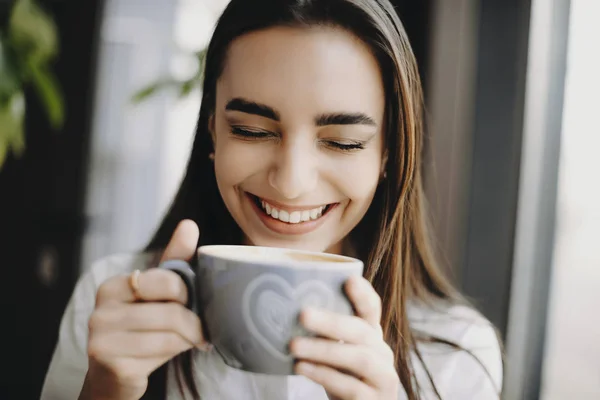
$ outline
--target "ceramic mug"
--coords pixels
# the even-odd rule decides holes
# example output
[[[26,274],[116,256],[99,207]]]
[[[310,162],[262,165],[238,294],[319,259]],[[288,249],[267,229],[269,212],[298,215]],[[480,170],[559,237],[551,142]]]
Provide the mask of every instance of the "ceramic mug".
[[[294,360],[287,349],[292,337],[312,335],[298,323],[298,315],[302,308],[310,306],[328,310],[339,314],[352,315],[353,309],[342,287],[349,277],[363,274],[363,264],[360,260],[344,256],[288,249],[252,246],[211,245],[200,247],[191,265],[184,261],[174,260],[164,262],[159,267],[177,272],[186,283],[189,298],[188,307],[200,316],[207,339],[229,366],[250,372],[277,375],[294,375]]]

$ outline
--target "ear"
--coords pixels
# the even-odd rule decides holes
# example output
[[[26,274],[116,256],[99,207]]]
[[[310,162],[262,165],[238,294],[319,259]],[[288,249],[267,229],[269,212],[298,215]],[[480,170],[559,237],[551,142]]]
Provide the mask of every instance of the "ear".
[[[388,159],[388,152],[386,149],[383,154],[382,159],[380,171],[380,179],[382,179],[386,177],[386,171]]]

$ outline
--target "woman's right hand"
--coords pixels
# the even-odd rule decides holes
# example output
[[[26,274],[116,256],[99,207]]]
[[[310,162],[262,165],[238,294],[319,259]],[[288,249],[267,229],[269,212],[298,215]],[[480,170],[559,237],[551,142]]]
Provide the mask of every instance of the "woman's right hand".
[[[109,279],[98,288],[96,299],[96,305],[89,321],[88,355],[89,366],[80,399],[140,399],[146,390],[149,375],[160,366],[175,356],[194,347],[205,349],[209,346],[203,338],[199,317],[186,308],[187,292],[184,282],[178,275],[170,271],[153,268],[139,274],[139,289],[137,299],[129,283],[129,276],[119,276]],[[174,259],[189,260],[196,250],[199,233],[195,223],[185,219],[177,227],[160,261]]]

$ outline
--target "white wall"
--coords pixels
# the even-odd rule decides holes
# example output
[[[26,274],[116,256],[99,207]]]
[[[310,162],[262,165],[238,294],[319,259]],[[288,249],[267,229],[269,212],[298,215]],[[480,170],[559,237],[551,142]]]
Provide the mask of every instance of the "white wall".
[[[177,1],[107,0],[101,31],[95,101],[92,121],[92,144],[86,208],[89,224],[83,241],[82,270],[87,269],[94,260],[113,253],[136,251],[143,247],[158,224],[178,185],[188,158],[200,103],[200,94],[198,89],[187,98],[179,100],[172,91],[161,92],[139,105],[134,105],[130,99],[136,91],[160,78],[170,75],[181,78],[192,76],[197,65],[184,55],[190,51],[199,50],[207,44],[218,16],[227,2],[223,0],[181,0]]]
[[[542,392],[541,398],[545,400],[557,400],[570,399],[585,400],[600,399],[600,96],[600,0],[572,0],[568,62],[565,92],[565,98],[558,200],[556,242],[547,335]]]

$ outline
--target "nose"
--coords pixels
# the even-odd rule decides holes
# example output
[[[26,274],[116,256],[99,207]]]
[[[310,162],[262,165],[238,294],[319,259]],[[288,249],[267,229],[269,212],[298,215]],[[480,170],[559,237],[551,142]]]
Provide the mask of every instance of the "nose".
[[[277,155],[275,164],[269,172],[269,184],[278,191],[281,196],[290,200],[299,198],[303,195],[316,189],[318,181],[318,167],[312,144],[302,144],[297,141],[294,143],[284,143],[276,150],[280,153]]]

